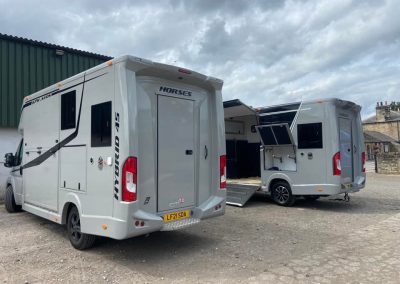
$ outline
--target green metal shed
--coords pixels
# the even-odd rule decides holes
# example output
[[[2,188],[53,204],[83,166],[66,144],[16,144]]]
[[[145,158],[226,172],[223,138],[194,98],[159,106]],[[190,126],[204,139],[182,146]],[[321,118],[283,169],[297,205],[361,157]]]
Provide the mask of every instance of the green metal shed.
[[[0,127],[18,127],[21,106],[24,97],[46,87],[90,68],[111,59],[110,57],[89,52],[28,39],[7,35],[0,33]]]

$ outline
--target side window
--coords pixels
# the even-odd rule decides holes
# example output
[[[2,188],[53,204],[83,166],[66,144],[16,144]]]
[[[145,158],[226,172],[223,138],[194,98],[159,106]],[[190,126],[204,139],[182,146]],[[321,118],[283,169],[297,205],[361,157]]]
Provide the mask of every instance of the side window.
[[[323,148],[322,133],[322,123],[310,123],[308,124],[299,124],[297,125],[298,147],[300,149],[319,149]]]
[[[76,127],[76,91],[72,91],[61,95],[61,130],[63,130],[72,129]]]
[[[91,106],[91,147],[104,147],[111,146],[111,102],[107,102]]]
[[[22,161],[23,149],[23,139],[22,139],[18,147],[17,151],[15,155],[15,165],[13,166],[17,166],[21,165]]]

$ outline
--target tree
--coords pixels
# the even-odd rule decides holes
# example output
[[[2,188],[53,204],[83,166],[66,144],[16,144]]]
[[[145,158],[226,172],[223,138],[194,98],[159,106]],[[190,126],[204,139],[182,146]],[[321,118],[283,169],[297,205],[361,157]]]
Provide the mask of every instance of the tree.
[[[390,109],[396,111],[399,109],[400,109],[400,102],[398,102],[392,101],[390,104]]]

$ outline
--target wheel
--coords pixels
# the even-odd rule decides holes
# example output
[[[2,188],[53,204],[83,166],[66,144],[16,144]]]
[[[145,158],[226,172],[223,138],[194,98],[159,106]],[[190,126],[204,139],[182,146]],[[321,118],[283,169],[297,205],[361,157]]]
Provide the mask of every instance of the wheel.
[[[321,197],[317,195],[306,195],[304,196],[303,196],[305,200],[311,201],[315,201],[319,199]]]
[[[288,183],[284,182],[277,182],[272,186],[271,193],[273,201],[279,205],[288,207],[293,205],[294,204],[296,199],[295,198],[292,194],[291,189]]]
[[[92,235],[86,234],[81,232],[81,228],[79,212],[75,206],[73,207],[72,207],[68,215],[67,224],[67,226],[68,236],[72,246],[77,249],[80,250],[84,250],[89,248],[93,246],[95,242],[96,238],[94,235]]]
[[[13,189],[11,185],[10,185],[8,186],[7,186],[5,194],[5,206],[6,210],[10,213],[20,212],[22,208],[19,204],[18,206],[15,201]]]

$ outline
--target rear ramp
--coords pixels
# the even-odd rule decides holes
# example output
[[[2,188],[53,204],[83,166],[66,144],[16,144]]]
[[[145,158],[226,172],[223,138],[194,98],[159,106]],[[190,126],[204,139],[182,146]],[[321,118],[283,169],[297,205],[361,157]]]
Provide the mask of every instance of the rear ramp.
[[[261,186],[261,182],[259,178],[254,179],[249,179],[227,180],[227,199],[226,203],[229,205],[243,207],[248,200],[253,196],[255,192],[259,190]]]

